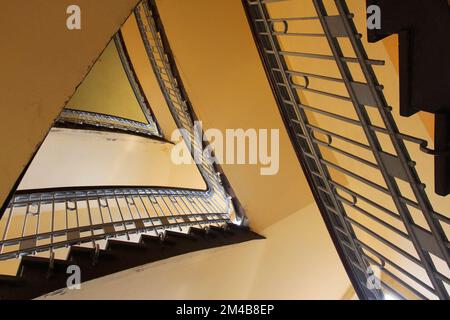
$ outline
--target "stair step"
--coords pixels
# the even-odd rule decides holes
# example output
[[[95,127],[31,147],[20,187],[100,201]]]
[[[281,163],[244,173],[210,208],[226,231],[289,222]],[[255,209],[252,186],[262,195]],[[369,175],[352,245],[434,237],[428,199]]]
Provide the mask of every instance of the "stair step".
[[[234,235],[235,233],[235,232],[229,229],[226,229],[222,227],[214,226],[209,226],[210,233],[211,232],[213,232],[218,233],[224,236],[227,235]]]
[[[163,244],[164,241],[163,240],[162,241],[160,237],[148,235],[149,234],[141,234],[141,242],[147,245],[159,245]]]
[[[234,224],[235,223],[229,223],[229,221],[226,225],[229,230],[237,231],[242,232],[246,232],[250,231],[250,227],[246,226],[242,226]]]
[[[160,246],[169,245],[174,245],[177,243],[176,242],[169,239],[161,239],[161,238],[157,236],[153,236],[145,234],[142,234],[141,237],[141,242],[147,245],[156,245]]]
[[[50,266],[50,259],[46,257],[27,256],[23,256],[21,260],[21,266],[27,268],[27,270],[31,268],[37,268],[49,270]],[[71,263],[71,262],[67,260],[55,259],[53,261],[53,271],[57,271],[61,270],[65,271],[67,268]]]
[[[95,249],[91,248],[76,246],[72,246],[74,247],[71,247],[69,252],[68,255],[68,260],[71,261],[75,260],[76,261],[82,259],[92,259],[95,253]]]
[[[15,284],[19,282],[20,281],[20,277],[18,276],[4,275],[0,275],[0,284]]]
[[[104,259],[109,259],[112,257],[112,253],[109,251],[102,249],[98,250],[98,255],[99,256],[95,257],[96,251],[96,249],[92,248],[76,246],[72,246],[69,252],[67,260],[71,262],[72,264],[74,260],[78,265],[81,261],[88,260],[92,262],[90,263],[96,264],[97,260]]]
[[[207,233],[205,229],[201,229],[196,227],[191,227],[189,230],[189,234],[193,235],[193,236],[198,238],[203,239],[207,237]]]
[[[167,230],[165,233],[165,238],[169,240],[169,241],[174,240],[184,240],[197,241],[197,239],[194,235],[190,234],[189,234]]]
[[[188,234],[167,230],[165,239],[149,234],[141,234],[139,243],[115,239],[108,239],[105,248],[110,250],[96,249],[88,247],[78,246],[72,246],[67,254],[67,260],[54,259],[54,269],[49,270],[50,258],[30,256],[22,258],[19,267],[19,273],[15,276],[0,276],[0,299],[30,299],[65,287],[68,275],[66,269],[68,265],[76,265],[82,270],[82,280],[87,281],[125,270],[172,257],[200,250],[238,243],[262,238],[261,236],[240,227],[229,226],[228,231],[218,227],[212,227],[208,233],[203,229],[191,227]]]
[[[92,248],[77,246],[72,246],[70,250],[68,255],[70,256],[77,255],[87,255],[92,254],[96,251],[94,250],[96,249]]]
[[[112,239],[109,239],[107,243],[106,248],[107,251],[112,250],[130,249],[137,250],[147,250],[147,246],[143,243],[137,242],[139,243],[134,242],[124,241]]]

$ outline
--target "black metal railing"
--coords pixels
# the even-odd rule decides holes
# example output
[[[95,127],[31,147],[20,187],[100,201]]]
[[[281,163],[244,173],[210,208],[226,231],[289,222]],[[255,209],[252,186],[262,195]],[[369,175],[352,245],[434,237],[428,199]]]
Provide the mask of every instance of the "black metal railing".
[[[355,289],[361,299],[382,299],[387,291],[404,298],[449,299],[449,242],[444,229],[449,227],[449,216],[434,211],[405,143],[419,144],[423,150],[427,144],[424,140],[400,133],[376,76],[373,67],[385,65],[383,61],[368,58],[350,12],[344,0],[335,0],[332,10],[338,14],[329,15],[323,0],[310,0],[316,15],[301,17],[293,14],[291,5],[290,17],[281,17],[270,12],[279,12],[290,0],[243,0],[257,45],[282,115],[294,146],[328,228]],[[325,40],[329,50],[327,54],[285,49],[287,39]],[[303,102],[303,94],[311,94],[328,98],[319,101],[341,101],[338,107],[309,105]],[[332,62],[340,77],[335,74],[324,74],[323,69],[313,73],[314,62],[319,60]],[[368,282],[373,275],[370,271],[375,266],[381,269],[381,286],[370,286]],[[301,22],[316,23],[315,29],[323,32],[309,33],[302,29]],[[350,65],[359,66],[365,81],[356,81]],[[340,39],[345,39],[350,45],[352,52],[349,56],[344,55]],[[322,88],[330,88],[330,83],[339,84],[347,94],[338,93]],[[298,59],[309,60],[307,73],[298,69],[302,64]],[[338,156],[354,162],[352,166],[341,164],[336,160]],[[375,112],[382,125],[374,125],[371,115]],[[324,124],[320,117],[334,121],[334,126]],[[350,128],[343,133],[338,132],[340,127]],[[354,117],[348,116],[349,109],[353,111]],[[340,109],[343,103],[348,105],[345,110]],[[302,6],[297,4],[298,11],[302,13]],[[324,48],[322,43],[316,48]]]
[[[173,230],[183,232],[192,226],[204,229],[211,225],[222,225],[230,220],[231,206],[204,192],[195,190],[163,188],[94,187],[96,188],[63,189],[36,191],[20,191],[15,194],[0,222],[0,260],[4,260],[56,249],[76,244],[91,243],[94,247],[102,240],[123,236],[130,240],[130,235],[143,233],[162,234],[167,230]]]

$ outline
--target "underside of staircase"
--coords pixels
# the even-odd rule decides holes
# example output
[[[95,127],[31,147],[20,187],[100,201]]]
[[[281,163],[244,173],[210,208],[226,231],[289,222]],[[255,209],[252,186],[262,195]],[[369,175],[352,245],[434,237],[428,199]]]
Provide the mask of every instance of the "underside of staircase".
[[[188,233],[177,232],[168,230],[159,237],[145,234],[141,234],[138,242],[133,242],[114,239],[107,240],[105,249],[97,249],[78,246],[72,246],[69,251],[66,260],[61,260],[30,256],[22,257],[16,276],[0,276],[0,299],[4,300],[21,299],[32,299],[40,296],[66,287],[68,276],[67,269],[71,264],[79,267],[81,271],[81,283],[121,271],[153,262],[196,251],[230,245],[253,240],[263,239],[263,237],[253,232],[247,227],[242,227],[229,223],[221,227],[213,226],[203,229],[191,227]]]

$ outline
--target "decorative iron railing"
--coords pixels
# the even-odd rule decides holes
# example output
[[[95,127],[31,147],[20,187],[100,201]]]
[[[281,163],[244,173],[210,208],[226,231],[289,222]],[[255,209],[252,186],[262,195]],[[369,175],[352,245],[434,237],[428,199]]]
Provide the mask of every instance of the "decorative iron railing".
[[[376,76],[373,67],[384,65],[383,61],[368,58],[351,14],[344,0],[329,1],[325,7],[323,0],[296,2],[299,13],[303,6],[312,5],[316,15],[300,17],[293,12],[291,6],[289,18],[278,14],[286,4],[295,2],[287,0],[243,0],[244,6],[268,76],[293,144],[330,233],[359,298],[368,299],[382,299],[386,291],[393,292],[399,297],[430,299],[449,299],[449,242],[444,229],[448,230],[450,220],[448,216],[434,211],[408,151],[404,142],[420,145],[422,149],[426,148],[426,141],[400,133]],[[326,40],[331,55],[317,52],[324,44],[315,46],[316,52],[298,50],[298,44],[293,51],[285,49],[287,39]],[[301,64],[297,59],[305,59],[311,62],[320,60],[334,62],[340,77],[320,72],[311,72],[315,63],[308,63],[308,73],[298,69]],[[349,104],[345,110],[330,106],[308,105],[301,96],[308,93]],[[373,266],[381,269],[381,286],[371,286],[368,282],[373,280]],[[332,158],[337,155],[353,161],[354,165],[345,167]],[[359,66],[365,81],[355,81],[354,71],[348,65]],[[315,28],[323,32],[305,32],[301,23],[316,23]],[[328,90],[333,83],[343,87],[347,95]],[[334,126],[324,125],[320,117],[333,120]],[[374,125],[372,118],[375,111],[382,125]],[[342,39],[349,43],[344,56]],[[338,130],[341,126],[351,128],[343,134]],[[353,110],[355,117],[350,117],[343,112]],[[412,190],[405,196],[406,185]],[[329,16],[327,9],[338,13]],[[339,175],[344,176],[348,183],[343,182]]]
[[[52,250],[76,244],[91,243],[95,248],[99,241],[121,236],[128,238],[133,234],[146,233],[162,235],[165,230],[186,231],[191,225],[203,229],[211,225],[222,225],[230,220],[230,205],[219,201],[205,192],[185,189],[123,187],[66,189],[35,191],[20,191],[15,194],[0,222],[0,261],[24,255],[28,255]]]
[[[124,131],[124,132],[137,133],[149,136],[159,136],[158,128],[154,122],[148,124],[132,120],[109,115],[92,112],[83,111],[64,108],[58,118],[57,123],[61,125],[62,124],[69,123],[83,125],[88,125],[94,127],[98,127]]]

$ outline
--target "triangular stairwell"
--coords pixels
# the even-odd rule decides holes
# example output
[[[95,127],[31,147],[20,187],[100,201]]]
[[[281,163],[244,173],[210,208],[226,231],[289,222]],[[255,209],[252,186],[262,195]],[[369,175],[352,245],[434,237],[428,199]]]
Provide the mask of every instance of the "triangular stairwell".
[[[93,186],[34,189],[23,190],[19,186],[0,215],[0,260],[1,264],[0,275],[0,299],[32,299],[67,287],[70,267],[79,267],[82,282],[160,260],[196,251],[264,238],[245,227],[245,217],[226,178],[220,175],[221,169],[205,162],[197,166],[208,188],[191,189],[176,187],[128,186],[104,186],[100,184]],[[101,56],[89,75],[58,118],[56,124],[65,128],[81,130],[106,130],[142,136],[165,143],[145,95],[135,73],[120,31],[103,52],[115,57],[108,60]],[[160,24],[154,21],[147,3],[141,3],[129,19],[136,19],[156,77],[171,113],[178,127],[191,132],[195,116],[178,75],[170,49]],[[117,101],[126,96],[121,105],[131,106],[131,113],[117,113]],[[92,99],[107,89],[113,93],[104,100]],[[103,82],[111,69],[116,70],[113,83]],[[127,81],[130,87],[112,88]],[[169,76],[172,82],[164,81],[164,76]],[[155,44],[158,48],[158,55],[152,48]],[[126,89],[126,94],[119,95],[121,89]],[[109,60],[111,68],[104,70]]]

